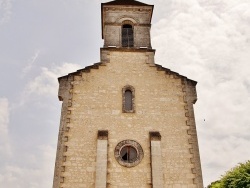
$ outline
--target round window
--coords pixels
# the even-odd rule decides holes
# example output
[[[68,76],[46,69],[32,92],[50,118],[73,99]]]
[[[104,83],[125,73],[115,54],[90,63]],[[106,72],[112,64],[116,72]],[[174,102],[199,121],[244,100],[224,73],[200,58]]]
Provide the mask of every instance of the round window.
[[[143,152],[142,148],[138,142],[131,140],[124,140],[117,144],[116,148],[115,149],[115,157],[119,164],[120,164],[127,167],[132,167],[137,165],[142,160],[143,156]]]
[[[120,154],[121,157],[123,161],[129,163],[134,162],[137,158],[137,151],[133,146],[127,145],[129,146],[125,146],[121,149]]]

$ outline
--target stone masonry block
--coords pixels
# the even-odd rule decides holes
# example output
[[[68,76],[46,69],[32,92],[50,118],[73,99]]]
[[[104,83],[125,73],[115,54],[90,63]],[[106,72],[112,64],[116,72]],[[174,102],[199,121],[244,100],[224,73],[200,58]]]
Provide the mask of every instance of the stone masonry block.
[[[187,187],[198,186],[189,180],[200,173],[198,170],[200,161],[196,160],[199,156],[196,139],[194,118],[189,115],[185,117],[185,113],[192,113],[193,109],[191,99],[195,98],[192,89],[195,85],[188,85],[183,92],[183,78],[179,75],[173,73],[169,70],[170,76],[166,76],[165,72],[157,71],[153,62],[146,63],[150,59],[146,53],[142,51],[124,50],[124,51],[101,49],[110,54],[104,56],[110,62],[98,69],[87,68],[88,73],[82,73],[82,79],[73,82],[72,94],[69,93],[71,80],[67,80],[67,77],[61,78],[60,85],[60,94],[64,102],[64,107],[62,111],[61,133],[59,138],[60,148],[60,159],[63,162],[58,163],[56,173],[58,178],[67,175],[67,182],[55,184],[54,188],[63,187],[95,187],[97,168],[99,171],[100,182],[103,184],[105,175],[109,184],[105,184],[105,186],[114,187],[139,187],[143,188],[150,187],[154,187],[154,184],[150,185],[151,181],[151,171],[152,165],[150,152],[155,152],[155,165],[154,178],[157,179],[159,174],[164,174],[163,183],[163,187],[173,187],[177,184],[181,184]],[[140,144],[144,153],[144,158],[138,165],[131,168],[126,168],[120,165],[116,160],[114,154],[114,149],[118,143],[127,139],[134,140]],[[132,113],[122,113],[122,88],[127,85],[134,86],[135,92],[135,101],[136,111]],[[157,142],[155,149],[151,151],[151,135],[153,142]],[[103,167],[105,157],[107,157],[107,170],[105,171]],[[154,136],[149,134],[149,132],[157,132],[161,134]],[[65,172],[61,173],[61,166],[66,166]],[[191,167],[197,170],[195,176],[191,171]],[[185,171],[185,176],[179,178],[182,171]],[[72,107],[68,107],[68,102],[72,102]],[[65,151],[64,144],[70,149]],[[109,130],[107,138],[105,130]],[[100,159],[97,163],[98,151]],[[69,141],[64,140],[67,135]],[[104,145],[108,148],[104,151]],[[184,132],[184,128],[189,130]],[[73,186],[69,182],[74,182]],[[97,133],[101,130],[105,131]],[[107,142],[106,146],[103,142]]]

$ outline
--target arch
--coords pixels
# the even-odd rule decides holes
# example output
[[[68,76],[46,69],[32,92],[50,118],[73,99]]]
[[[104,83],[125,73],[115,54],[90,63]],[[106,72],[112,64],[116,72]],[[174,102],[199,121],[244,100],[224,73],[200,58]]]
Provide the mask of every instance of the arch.
[[[125,105],[124,103],[125,107],[126,112],[127,111],[131,111],[133,109],[132,100],[132,91],[128,89],[124,91],[126,92],[124,94],[125,100]]]
[[[136,19],[132,17],[122,16],[124,17],[118,17],[120,18],[116,19],[116,23],[121,24],[123,24],[124,22],[131,21],[129,22],[133,25],[139,24],[139,20]]]
[[[134,105],[135,99],[135,91],[134,87],[133,87],[129,85],[128,85],[124,87],[123,86],[122,93],[123,102],[122,100],[123,105],[122,103],[123,108],[123,112],[127,113],[131,113],[135,112],[135,103]]]
[[[121,30],[122,30],[122,35],[121,33],[122,39],[122,47],[133,47],[134,45],[134,32],[133,25],[129,22],[131,21],[127,21],[123,22]]]

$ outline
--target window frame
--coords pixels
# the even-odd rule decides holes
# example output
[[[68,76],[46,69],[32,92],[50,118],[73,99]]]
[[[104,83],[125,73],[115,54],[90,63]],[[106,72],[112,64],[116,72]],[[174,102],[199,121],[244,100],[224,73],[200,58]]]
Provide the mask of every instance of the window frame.
[[[133,48],[135,45],[135,39],[134,35],[135,37],[134,32],[134,23],[132,21],[126,20],[122,22],[121,27],[121,47],[124,48]],[[123,45],[123,29],[124,25],[129,25],[131,26],[132,34],[132,39],[133,41],[131,47],[128,43],[128,46]]]
[[[122,90],[122,109],[123,113],[135,113],[135,91],[134,87],[130,85],[127,85],[123,87]],[[126,98],[125,93],[127,90],[131,91],[132,95],[131,104],[132,104],[132,108],[131,110],[127,110],[126,107]]]
[[[144,153],[142,147],[137,141],[133,140],[122,140],[124,141],[120,141],[116,146],[114,150],[114,155],[118,163],[123,166],[129,168],[133,167],[139,164],[142,160],[144,156]],[[122,149],[127,146],[131,147],[135,150],[136,154],[136,156],[135,160],[131,161],[124,160],[121,155]]]
[[[127,144],[129,145],[124,145],[120,150],[120,156],[121,160],[125,162],[126,163],[133,163],[137,160],[138,156],[138,152],[137,148],[132,145],[131,145]],[[127,159],[124,159],[124,155],[122,155],[125,149],[126,151],[126,153]],[[131,158],[131,156],[134,154],[135,154],[135,157]],[[135,153],[133,153],[134,151]]]

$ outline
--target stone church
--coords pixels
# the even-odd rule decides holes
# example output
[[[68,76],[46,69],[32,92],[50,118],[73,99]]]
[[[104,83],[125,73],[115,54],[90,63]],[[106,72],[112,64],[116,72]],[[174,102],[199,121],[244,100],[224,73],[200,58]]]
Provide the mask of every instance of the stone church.
[[[59,130],[58,143],[54,177],[53,188],[202,188],[203,184],[197,136],[193,106],[197,100],[196,89],[197,82],[161,66],[154,62],[155,51],[152,47],[150,34],[151,22],[154,6],[133,0],[116,0],[101,4],[102,26],[102,36],[105,45],[100,49],[100,62],[59,78],[59,99],[62,103],[61,118]]]

